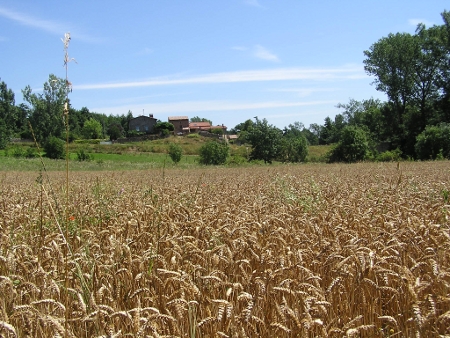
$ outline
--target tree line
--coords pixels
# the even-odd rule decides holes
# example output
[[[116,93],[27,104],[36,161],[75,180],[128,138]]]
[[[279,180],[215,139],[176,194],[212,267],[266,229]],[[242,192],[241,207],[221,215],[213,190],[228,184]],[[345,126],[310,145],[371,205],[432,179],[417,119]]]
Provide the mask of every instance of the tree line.
[[[264,141],[272,145],[279,135],[303,135],[311,145],[335,145],[328,155],[328,161],[356,162],[369,159],[390,158],[394,159],[399,157],[423,160],[441,158],[450,158],[450,12],[445,11],[441,14],[444,24],[427,27],[423,24],[418,25],[414,34],[404,33],[389,34],[376,42],[365,52],[364,68],[367,74],[374,77],[373,85],[387,96],[387,101],[383,102],[372,98],[360,101],[350,99],[348,103],[336,105],[342,111],[333,118],[326,117],[323,125],[312,123],[308,129],[298,122],[272,134]],[[268,155],[268,151],[258,150],[259,146],[253,146],[255,135],[247,134],[253,122],[249,120],[236,126],[233,131],[240,132],[241,138],[252,143],[252,154],[256,157],[271,157],[275,153],[272,148],[272,155]]]
[[[63,117],[64,104],[66,100],[66,81],[51,74],[44,84],[42,93],[33,93],[29,85],[22,92],[25,103],[15,105],[15,94],[7,85],[4,81],[0,81],[0,148],[4,148],[11,138],[35,139],[39,142],[44,142],[51,136],[66,139],[66,130]],[[127,135],[129,122],[133,117],[131,111],[125,114],[115,116],[92,112],[87,108],[75,109],[69,105],[69,140],[82,139],[97,139],[109,137],[116,139]]]

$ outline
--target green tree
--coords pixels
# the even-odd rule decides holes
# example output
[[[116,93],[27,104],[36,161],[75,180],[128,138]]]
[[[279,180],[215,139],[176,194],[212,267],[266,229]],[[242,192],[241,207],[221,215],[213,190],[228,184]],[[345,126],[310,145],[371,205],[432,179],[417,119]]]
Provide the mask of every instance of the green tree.
[[[190,117],[190,122],[209,122],[211,126],[212,125],[212,121],[208,119],[204,118],[200,118],[199,116],[195,116],[191,118]]]
[[[372,139],[378,142],[384,140],[386,136],[386,126],[384,121],[384,117],[381,111],[383,104],[380,100],[371,98],[371,99],[359,101],[352,99],[346,104],[339,103],[336,107],[344,110],[342,114],[346,124],[360,127],[365,126],[368,130]]]
[[[439,156],[450,159],[450,123],[442,123],[436,126],[427,126],[423,132],[417,136],[416,140],[415,149],[418,158],[422,160],[426,160],[435,159]]]
[[[124,132],[123,128],[121,124],[117,122],[114,122],[109,125],[108,130],[107,132],[109,136],[111,141],[114,141],[124,136]]]
[[[174,163],[176,164],[181,161],[182,155],[182,148],[180,145],[173,143],[172,142],[169,146],[169,155]]]
[[[8,89],[5,82],[1,81],[0,84],[0,149],[4,149],[9,142],[15,131],[16,130],[17,114],[18,111],[15,106],[15,99],[14,94],[11,89]]]
[[[362,161],[366,158],[370,150],[369,139],[367,132],[363,128],[355,126],[347,126],[343,128],[341,134],[340,139],[337,145],[331,152],[329,158],[330,162],[345,162],[349,163],[353,162]]]
[[[43,94],[33,94],[30,86],[28,86],[22,91],[25,101],[29,103],[31,106],[29,119],[34,131],[37,140],[42,141],[51,136],[61,137],[65,130],[63,115],[64,104],[66,100],[67,89],[65,80],[57,77],[51,73],[48,80],[44,85]]]
[[[265,163],[271,163],[277,156],[279,152],[280,142],[282,135],[282,131],[274,126],[273,125],[269,125],[267,119],[260,120],[256,117],[256,122],[254,126],[249,130],[247,138],[252,147],[252,150],[250,155],[250,159],[255,160],[264,160]]]
[[[223,144],[216,141],[209,141],[203,145],[200,149],[200,153],[199,160],[200,163],[206,165],[220,165],[226,163],[229,153],[229,148],[227,144]]]
[[[255,124],[251,119],[248,119],[244,122],[240,123],[233,128],[231,130],[232,133],[237,134],[243,132],[247,132],[251,130]]]
[[[90,118],[90,119],[84,122],[84,125],[82,129],[82,134],[85,139],[98,139],[102,137],[102,127],[99,121],[96,120],[92,118]]]

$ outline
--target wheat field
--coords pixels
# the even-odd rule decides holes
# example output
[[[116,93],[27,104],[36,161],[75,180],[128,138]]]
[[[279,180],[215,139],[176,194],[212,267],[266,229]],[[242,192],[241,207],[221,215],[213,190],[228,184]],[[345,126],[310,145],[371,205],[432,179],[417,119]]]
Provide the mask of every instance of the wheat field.
[[[383,164],[267,166],[244,168],[210,168],[190,170],[161,170],[114,172],[72,172],[70,178],[68,201],[65,192],[65,172],[51,172],[47,174],[0,172],[0,337],[425,337],[438,337],[450,334],[450,161],[424,163],[393,163]]]

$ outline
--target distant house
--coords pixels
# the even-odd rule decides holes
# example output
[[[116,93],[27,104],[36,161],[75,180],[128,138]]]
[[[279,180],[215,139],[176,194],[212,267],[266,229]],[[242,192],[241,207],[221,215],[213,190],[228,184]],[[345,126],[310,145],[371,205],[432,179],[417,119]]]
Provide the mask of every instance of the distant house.
[[[134,118],[129,121],[129,131],[134,131],[147,133],[151,133],[154,131],[154,127],[157,121],[157,119],[153,117],[153,113],[148,116],[141,116]]]
[[[189,125],[190,132],[193,133],[201,131],[210,131],[211,129],[211,124],[208,122],[190,122]]]
[[[210,132],[215,129],[222,129],[224,133],[227,129],[227,127],[223,125],[213,126],[208,122],[192,122],[190,123],[189,124],[189,128],[191,133],[203,131],[207,131]]]
[[[170,116],[172,117],[168,117],[168,122],[174,125],[174,132],[175,134],[182,133],[189,133],[189,118],[186,116]]]

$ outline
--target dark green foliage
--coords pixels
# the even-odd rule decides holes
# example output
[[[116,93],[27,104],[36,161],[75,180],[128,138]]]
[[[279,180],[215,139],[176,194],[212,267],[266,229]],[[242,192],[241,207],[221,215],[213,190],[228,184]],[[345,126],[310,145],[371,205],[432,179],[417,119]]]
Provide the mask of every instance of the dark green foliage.
[[[38,153],[36,148],[34,147],[28,147],[25,152],[24,155],[27,158],[34,158],[38,157]]]
[[[376,160],[382,162],[386,162],[399,161],[401,158],[402,153],[397,147],[397,149],[390,151],[386,151],[377,155],[376,158]]]
[[[45,140],[49,136],[61,137],[65,129],[63,117],[63,110],[67,92],[66,81],[51,74],[48,80],[44,85],[44,89],[42,94],[36,94],[32,93],[31,87],[27,86],[23,91],[24,100],[28,102],[31,106],[29,119],[34,131],[36,139],[40,142]]]
[[[122,125],[118,123],[113,123],[111,124],[110,124],[107,131],[111,141],[114,141],[124,136],[124,131]]]
[[[82,161],[90,161],[92,158],[92,156],[87,153],[84,149],[81,149],[77,151],[77,160],[81,162]]]
[[[182,148],[180,145],[173,143],[172,142],[169,146],[169,155],[174,163],[176,164],[181,161],[182,155]]]
[[[252,150],[250,156],[250,160],[262,160],[266,163],[271,163],[277,156],[279,152],[280,141],[282,137],[282,131],[274,126],[268,124],[268,121],[265,119],[262,120],[256,119],[256,124],[249,131],[247,137],[248,142],[252,145]]]
[[[360,127],[352,126],[347,126],[342,130],[340,139],[336,147],[331,150],[329,158],[329,162],[345,162],[350,163],[359,161],[363,161],[367,156],[370,150],[369,143],[369,139],[366,131]]]
[[[212,134],[221,135],[223,134],[223,129],[221,128],[215,128],[211,130],[211,132]]]
[[[59,138],[54,136],[50,136],[46,141],[44,145],[45,156],[52,159],[64,159],[65,157],[65,142]]]
[[[157,132],[163,132],[163,130],[166,130],[170,132],[170,131],[174,131],[174,126],[172,123],[166,122],[162,122],[160,121],[155,124],[154,129]]]
[[[231,131],[232,134],[237,134],[243,132],[247,132],[251,130],[255,124],[252,120],[248,119],[248,120],[235,126]]]
[[[200,149],[200,156],[199,163],[207,165],[220,165],[226,163],[229,153],[229,148],[227,144],[223,144],[216,141],[209,141],[203,145]]]
[[[0,84],[0,149],[4,149],[10,141],[10,139],[14,132],[16,128],[17,113],[18,111],[15,106],[15,101],[14,94],[11,89],[8,89],[6,83],[2,81]]]
[[[427,126],[423,132],[417,136],[416,141],[415,147],[417,158],[423,160],[436,159],[440,157],[450,159],[450,123],[442,123],[436,126]]]
[[[8,144],[10,141],[10,132],[6,125],[5,121],[1,119],[0,120],[0,149],[5,149]]]
[[[305,162],[306,158],[308,154],[308,143],[305,137],[301,134],[296,137],[290,137],[284,136],[280,141],[279,150],[279,154],[278,156],[280,161],[285,162]]]

